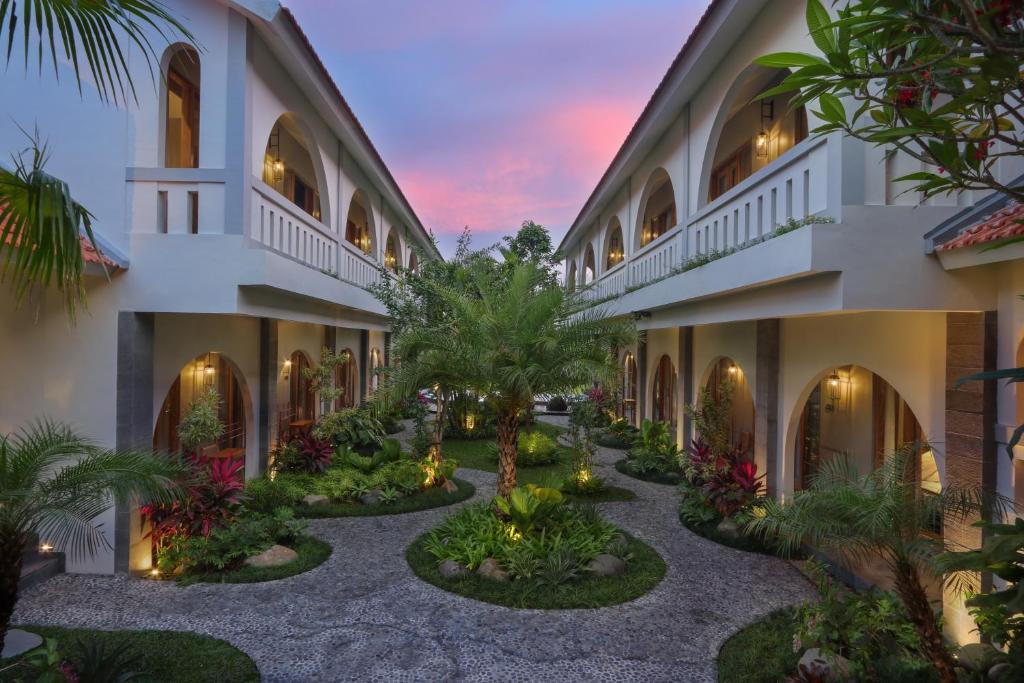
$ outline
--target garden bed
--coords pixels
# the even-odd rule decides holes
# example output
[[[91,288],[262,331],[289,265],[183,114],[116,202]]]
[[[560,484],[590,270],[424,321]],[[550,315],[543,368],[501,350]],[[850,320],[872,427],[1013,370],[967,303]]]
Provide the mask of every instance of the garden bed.
[[[679,484],[682,478],[680,474],[671,472],[667,473],[659,472],[655,471],[642,473],[636,471],[632,468],[628,459],[624,458],[615,462],[614,466],[617,471],[625,475],[639,480],[658,484],[675,486]]]
[[[793,609],[782,609],[738,631],[723,644],[717,657],[718,683],[777,683],[784,680],[796,671],[800,655],[793,648],[796,625]]]
[[[178,582],[184,585],[196,583],[256,583],[282,579],[303,573],[317,567],[329,558],[333,549],[329,543],[308,535],[301,535],[289,547],[297,553],[297,558],[289,563],[275,567],[267,567],[243,566],[223,571],[200,572],[183,574],[177,578]]]
[[[558,491],[534,488],[514,490],[509,503],[497,499],[512,517],[504,522],[487,503],[468,506],[448,517],[440,526],[423,534],[410,545],[405,555],[416,576],[442,589],[477,600],[510,607],[538,609],[596,608],[623,603],[646,593],[662,580],[667,567],[655,550],[604,521],[593,506],[565,505]]]
[[[248,655],[224,641],[200,634],[172,631],[105,631],[86,629],[70,629],[29,625],[19,627],[50,639],[55,639],[60,656],[74,662],[84,657],[83,646],[95,644],[108,652],[123,648],[126,656],[132,658],[133,666],[129,670],[144,674],[131,680],[146,681],[173,681],[177,683],[244,683],[257,682],[261,679],[256,665]],[[0,661],[0,682],[12,682],[23,680],[36,680],[39,676],[23,664],[12,666],[18,659]]]
[[[393,515],[430,509],[454,504],[466,500],[475,494],[474,484],[462,479],[452,478],[457,488],[454,492],[449,492],[440,487],[431,488],[410,496],[400,498],[390,503],[363,504],[359,503],[332,503],[311,506],[299,505],[294,508],[297,515],[304,518],[324,518]]]
[[[779,556],[778,548],[773,544],[768,543],[758,537],[745,534],[741,531],[735,535],[719,531],[718,526],[722,520],[718,519],[700,524],[696,524],[689,521],[682,515],[680,515],[680,522],[686,528],[701,537],[729,547],[745,551],[774,556]]]

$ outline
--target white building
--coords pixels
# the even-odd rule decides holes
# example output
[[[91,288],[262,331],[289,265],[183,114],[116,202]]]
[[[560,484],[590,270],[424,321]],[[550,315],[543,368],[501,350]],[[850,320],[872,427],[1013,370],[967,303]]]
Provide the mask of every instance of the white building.
[[[682,407],[726,373],[738,381],[733,418],[734,440],[749,447],[771,495],[784,498],[799,489],[821,459],[847,453],[866,471],[900,444],[924,438],[933,446],[920,456],[921,496],[951,482],[988,485],[1019,502],[1024,498],[1024,447],[1008,458],[1004,444],[1015,426],[1024,420],[1024,401],[1001,383],[955,385],[958,378],[979,370],[1020,365],[1024,358],[1023,245],[983,252],[974,244],[1022,229],[1018,224],[985,218],[1002,206],[997,198],[965,195],[924,201],[892,180],[919,167],[916,161],[839,135],[807,136],[816,125],[813,112],[789,110],[786,96],[762,103],[751,98],[780,81],[784,73],[751,64],[757,56],[780,51],[817,52],[805,25],[805,0],[713,0],[561,243],[568,287],[588,286],[587,294],[611,311],[635,315],[646,335],[637,348],[623,350],[622,414],[672,421],[682,444],[693,436]],[[963,640],[971,627],[956,599],[946,595],[946,621],[952,635]],[[935,531],[967,545],[978,543],[978,531],[949,525]],[[998,170],[1007,180],[1020,176],[1024,168],[1007,164]]]
[[[176,0],[170,11],[195,34],[200,50],[177,44],[164,50],[159,66],[165,77],[154,82],[138,49],[128,54],[139,102],[121,109],[102,104],[88,82],[79,96],[72,72],[11,68],[0,76],[0,147],[6,154],[27,146],[22,130],[37,127],[53,154],[46,170],[68,182],[75,198],[89,209],[111,274],[107,279],[94,252],[85,251],[92,268],[86,284],[88,306],[70,326],[58,296],[46,292],[17,309],[8,288],[0,288],[0,349],[4,378],[0,388],[0,433],[8,433],[42,416],[66,422],[106,446],[175,448],[177,420],[196,389],[211,385],[220,389],[227,431],[219,446],[224,456],[244,457],[247,477],[262,472],[279,434],[311,420],[317,408],[300,369],[318,362],[322,348],[351,351],[351,361],[340,378],[348,389],[343,402],[358,403],[378,382],[371,370],[387,362],[388,330],[384,307],[365,287],[380,278],[379,265],[415,267],[417,258],[438,257],[425,229],[289,11],[267,0]],[[135,511],[124,508],[101,520],[114,551],[69,566],[76,571],[110,572],[148,569],[151,557]]]

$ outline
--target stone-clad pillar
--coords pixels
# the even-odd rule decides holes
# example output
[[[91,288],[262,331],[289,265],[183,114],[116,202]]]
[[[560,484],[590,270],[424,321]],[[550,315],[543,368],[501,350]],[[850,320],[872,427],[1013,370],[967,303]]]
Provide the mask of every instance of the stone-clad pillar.
[[[359,364],[360,400],[364,400],[367,396],[370,369],[369,366],[369,331],[364,329],[360,330],[359,355]]]
[[[643,419],[648,418],[647,411],[647,345],[646,332],[641,331],[638,339],[636,360],[637,366],[638,394],[637,400],[638,410],[638,419],[641,423]]]
[[[279,352],[278,336],[279,330],[278,320],[261,317],[259,331],[259,402],[258,425],[259,451],[258,469],[260,474],[267,470],[270,450],[277,437],[274,421],[277,407],[277,396]]]
[[[779,489],[778,482],[780,471],[778,464],[778,405],[780,362],[780,321],[776,319],[757,320],[756,327],[755,415],[754,444],[754,454],[755,462],[764,467],[767,496],[775,497]]]
[[[681,449],[687,448],[693,437],[693,428],[692,421],[686,416],[686,406],[692,404],[694,400],[693,393],[693,326],[678,328],[678,363],[677,392],[678,396],[676,409],[678,428],[677,440]]]

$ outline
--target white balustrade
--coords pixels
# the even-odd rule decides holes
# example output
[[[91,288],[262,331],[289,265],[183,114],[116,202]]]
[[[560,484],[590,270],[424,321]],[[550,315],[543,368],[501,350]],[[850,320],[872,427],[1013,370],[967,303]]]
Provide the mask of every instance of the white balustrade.
[[[310,267],[334,274],[337,268],[338,239],[327,227],[261,182],[254,182],[252,195],[251,238],[266,248],[300,262]]]
[[[684,255],[683,231],[681,226],[676,226],[649,244],[640,249],[628,262],[628,281],[625,286],[630,287],[642,285],[667,276],[676,268],[681,265]]]
[[[373,259],[356,246],[347,241],[341,240],[341,248],[340,277],[343,279],[363,287],[379,282],[381,278],[379,266]]]

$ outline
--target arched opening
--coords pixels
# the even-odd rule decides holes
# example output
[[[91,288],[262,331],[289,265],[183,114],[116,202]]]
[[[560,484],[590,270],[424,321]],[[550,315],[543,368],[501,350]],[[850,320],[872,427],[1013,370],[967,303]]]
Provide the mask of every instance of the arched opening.
[[[675,406],[676,382],[676,372],[670,357],[666,354],[661,356],[655,370],[652,386],[652,419],[657,422],[667,422],[671,424],[673,433],[676,425]]]
[[[575,261],[571,261],[569,267],[566,279],[566,285],[567,289],[570,293],[575,291],[577,283],[577,267]]]
[[[307,372],[312,366],[309,358],[302,350],[296,350],[289,355],[288,366],[289,398],[288,411],[290,431],[302,431],[311,426],[316,417],[316,400],[311,382]]]
[[[677,222],[677,212],[673,185],[667,172],[660,167],[651,174],[644,191],[644,197],[642,219],[639,226],[639,246],[642,247],[663,235],[675,226]]]
[[[178,428],[191,403],[208,390],[215,389],[219,398],[218,417],[224,428],[220,436],[208,443],[199,444],[197,450],[201,456],[234,457],[244,456],[246,443],[246,398],[238,371],[234,364],[217,352],[209,352],[195,358],[183,367],[174,380],[166,395],[156,420],[152,441],[154,450],[168,452],[179,452],[182,448]]]
[[[593,246],[588,244],[585,254],[583,265],[583,284],[586,285],[592,283],[596,278],[596,261]]]
[[[705,387],[716,403],[722,399],[726,390],[731,388],[731,393],[728,398],[730,403],[730,441],[742,454],[749,455],[753,452],[754,441],[755,411],[753,398],[747,377],[738,364],[728,357],[722,357],[714,361],[709,371]]]
[[[622,366],[622,381],[621,402],[619,408],[619,417],[627,419],[629,423],[635,426],[637,422],[637,395],[638,389],[637,366],[634,354],[628,351],[623,357]]]
[[[343,353],[347,356],[346,361],[336,367],[335,386],[341,389],[343,393],[335,402],[335,409],[339,410],[356,406],[358,402],[358,367],[355,354],[350,348],[346,348]]]
[[[712,201],[727,192],[753,173],[769,164],[809,135],[805,107],[790,108],[789,103],[797,91],[791,91],[760,100],[755,99],[758,94],[776,86],[789,74],[788,70],[754,66],[738,79],[723,104],[723,112],[719,115],[725,119],[720,127],[713,154],[708,161],[709,168],[707,201]]]
[[[827,370],[814,383],[802,409],[796,435],[794,459],[795,489],[802,490],[819,470],[823,462],[836,457],[846,457],[860,473],[865,474],[882,465],[886,457],[908,444],[925,441],[925,436],[918,420],[902,396],[882,377],[860,366],[848,365]],[[924,446],[915,461],[915,477],[920,483],[922,495],[936,494],[942,489],[934,452]]]
[[[408,270],[414,273],[418,272],[418,261],[417,256],[415,251],[412,251],[409,256]]]
[[[302,131],[298,121],[292,114],[284,114],[275,123],[269,136],[265,152],[262,176],[263,181],[305,212],[317,220],[321,220],[321,195],[319,187],[317,171],[312,151],[313,143]]]
[[[379,389],[381,381],[381,376],[379,370],[383,365],[383,361],[381,352],[377,348],[371,349],[369,359],[370,369],[370,374],[368,380],[369,393],[374,393]]]
[[[199,139],[201,71],[198,53],[191,47],[177,45],[169,48],[169,57],[166,62],[166,91],[164,113],[164,166],[168,168],[199,168]]]
[[[370,218],[367,208],[369,205],[362,191],[358,190],[352,197],[346,222],[346,241],[354,245],[368,255],[373,253],[373,242]]]
[[[617,218],[613,218],[609,226],[607,242],[606,243],[605,258],[606,270],[613,268],[624,260],[624,244],[621,226]]]
[[[401,265],[399,254],[398,241],[393,230],[389,231],[385,246],[384,263],[385,267],[396,273]]]

